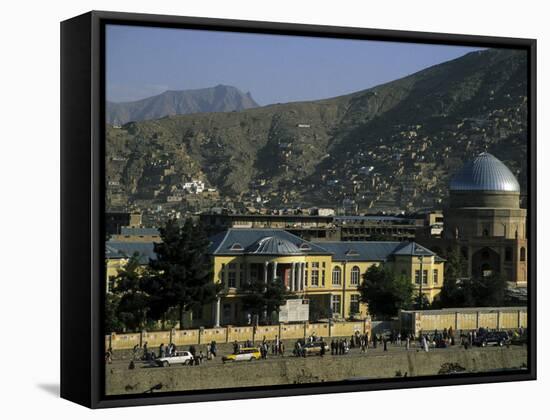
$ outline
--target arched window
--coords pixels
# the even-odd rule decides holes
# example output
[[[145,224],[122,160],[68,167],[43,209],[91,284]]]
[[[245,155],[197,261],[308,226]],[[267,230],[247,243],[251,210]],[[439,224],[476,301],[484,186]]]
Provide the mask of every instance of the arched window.
[[[340,286],[341,284],[341,268],[337,266],[337,267],[334,268],[332,272],[332,285],[335,286]]]
[[[355,266],[354,266],[351,271],[351,285],[359,285],[360,277],[360,271],[359,267]]]
[[[525,260],[526,262],[526,251],[525,247],[521,247],[520,252],[520,261],[524,262]]]

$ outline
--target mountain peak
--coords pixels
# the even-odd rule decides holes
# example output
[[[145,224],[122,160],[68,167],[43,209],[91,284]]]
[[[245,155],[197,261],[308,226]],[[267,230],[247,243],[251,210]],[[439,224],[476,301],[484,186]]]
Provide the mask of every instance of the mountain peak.
[[[246,109],[255,108],[259,106],[254,100],[250,93],[245,94],[234,86],[219,84],[213,87],[188,90],[167,90],[163,93],[136,101],[120,103],[107,102],[107,123],[115,125],[122,125],[132,121],[142,121],[160,118],[171,115],[179,115],[209,112],[219,112],[240,111]]]

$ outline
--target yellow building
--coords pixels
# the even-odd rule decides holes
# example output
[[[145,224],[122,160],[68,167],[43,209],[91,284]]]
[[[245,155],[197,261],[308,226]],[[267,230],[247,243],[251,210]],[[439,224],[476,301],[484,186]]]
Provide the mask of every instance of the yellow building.
[[[113,279],[118,273],[128,262],[131,257],[135,255],[138,256],[140,264],[147,265],[150,259],[155,259],[154,247],[154,243],[150,242],[138,241],[132,242],[125,240],[113,240],[111,239],[105,243],[106,267],[106,293],[112,292]]]
[[[290,292],[298,298],[309,300],[310,319],[327,318],[364,318],[367,314],[366,305],[360,302],[358,287],[367,269],[372,265],[385,264],[397,275],[407,277],[431,302],[440,291],[443,283],[444,260],[426,248],[411,242],[308,242],[284,230],[276,229],[231,229],[214,237],[210,249],[214,266],[213,281],[222,284],[223,288],[217,301],[212,307],[206,307],[200,315],[202,324],[221,325],[242,324],[248,322],[248,315],[242,307],[240,285],[248,279],[281,280]]]
[[[438,295],[443,285],[444,260],[428,249],[413,242],[360,242],[356,241],[320,242],[309,242],[282,229],[247,229],[233,228],[211,238],[210,253],[213,264],[213,281],[222,285],[222,289],[216,302],[205,306],[189,320],[189,325],[198,326],[223,325],[240,325],[249,323],[250,319],[242,304],[241,285],[249,279],[280,280],[296,298],[306,300],[309,304],[310,320],[333,318],[338,319],[361,319],[367,317],[367,306],[361,302],[358,287],[363,280],[363,276],[370,266],[382,264],[388,266],[396,276],[402,276],[410,280],[418,291],[422,287],[422,292],[430,302]],[[153,242],[129,242],[125,240],[108,240],[106,244],[107,294],[112,288],[110,279],[126,264],[132,255],[138,255],[143,266],[155,258]]]

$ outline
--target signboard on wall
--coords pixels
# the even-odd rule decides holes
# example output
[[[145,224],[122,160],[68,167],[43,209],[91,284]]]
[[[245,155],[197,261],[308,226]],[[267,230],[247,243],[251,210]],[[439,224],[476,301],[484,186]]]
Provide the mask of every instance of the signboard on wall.
[[[290,299],[286,301],[285,305],[280,306],[279,318],[279,322],[301,322],[309,320],[309,300],[305,299]]]

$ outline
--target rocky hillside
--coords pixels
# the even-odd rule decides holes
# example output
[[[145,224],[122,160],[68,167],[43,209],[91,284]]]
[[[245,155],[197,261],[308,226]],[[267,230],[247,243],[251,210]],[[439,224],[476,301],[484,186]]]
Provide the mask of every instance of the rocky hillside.
[[[447,184],[450,176],[466,160],[485,149],[505,162],[517,175],[524,190],[526,186],[527,118],[527,66],[525,53],[511,50],[487,50],[472,53],[389,83],[345,96],[317,101],[280,104],[234,112],[185,115],[127,124],[120,128],[107,127],[108,207],[117,209],[131,202],[141,207],[175,206],[183,210],[196,210],[213,205],[282,207],[318,205],[334,207],[343,205],[361,212],[383,210],[416,210],[428,207],[440,207],[447,196]],[[181,190],[182,182],[201,179],[211,191],[199,194]]]
[[[221,112],[238,111],[258,107],[250,93],[244,93],[232,86],[219,85],[211,88],[177,91],[167,91],[161,94],[151,97],[136,101],[119,103],[107,102],[107,123],[115,125],[122,125],[132,121],[141,121],[155,119],[171,115],[178,115],[209,112]]]

